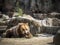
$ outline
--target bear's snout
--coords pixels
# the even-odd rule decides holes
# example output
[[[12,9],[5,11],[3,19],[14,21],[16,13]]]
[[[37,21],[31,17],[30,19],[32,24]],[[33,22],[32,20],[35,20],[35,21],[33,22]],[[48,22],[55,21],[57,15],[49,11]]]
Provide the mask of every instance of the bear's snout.
[[[26,29],[25,34],[28,34],[30,32],[27,30]]]

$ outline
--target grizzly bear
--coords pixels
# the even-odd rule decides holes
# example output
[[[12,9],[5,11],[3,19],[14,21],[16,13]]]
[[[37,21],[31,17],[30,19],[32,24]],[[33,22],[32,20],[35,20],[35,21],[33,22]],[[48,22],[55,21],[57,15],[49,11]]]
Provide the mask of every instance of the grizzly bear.
[[[32,36],[31,32],[30,34],[30,29],[28,23],[19,23],[19,24],[9,29],[4,33],[3,32],[3,37],[10,38],[23,37],[27,38],[31,38]]]

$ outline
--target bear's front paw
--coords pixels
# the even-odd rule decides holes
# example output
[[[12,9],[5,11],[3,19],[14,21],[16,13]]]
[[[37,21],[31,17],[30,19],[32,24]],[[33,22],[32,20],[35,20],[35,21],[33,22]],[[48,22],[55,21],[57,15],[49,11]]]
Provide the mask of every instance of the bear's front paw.
[[[28,38],[32,38],[34,36],[32,34],[28,34],[24,37]]]

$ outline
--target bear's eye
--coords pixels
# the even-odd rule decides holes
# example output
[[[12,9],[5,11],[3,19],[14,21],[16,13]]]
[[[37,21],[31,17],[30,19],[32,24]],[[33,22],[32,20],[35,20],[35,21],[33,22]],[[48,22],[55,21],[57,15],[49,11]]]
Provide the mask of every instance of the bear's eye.
[[[23,30],[24,32],[24,29]]]

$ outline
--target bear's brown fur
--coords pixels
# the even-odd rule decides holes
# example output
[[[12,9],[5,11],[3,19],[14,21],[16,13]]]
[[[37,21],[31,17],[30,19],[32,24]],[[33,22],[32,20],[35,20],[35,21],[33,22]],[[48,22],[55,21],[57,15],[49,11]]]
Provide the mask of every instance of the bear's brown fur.
[[[31,32],[30,34],[30,29],[28,23],[19,23],[18,25],[11,28],[6,31],[3,35],[5,35],[5,37],[9,38],[14,37],[12,38],[17,37],[22,37],[31,38],[32,36]]]

